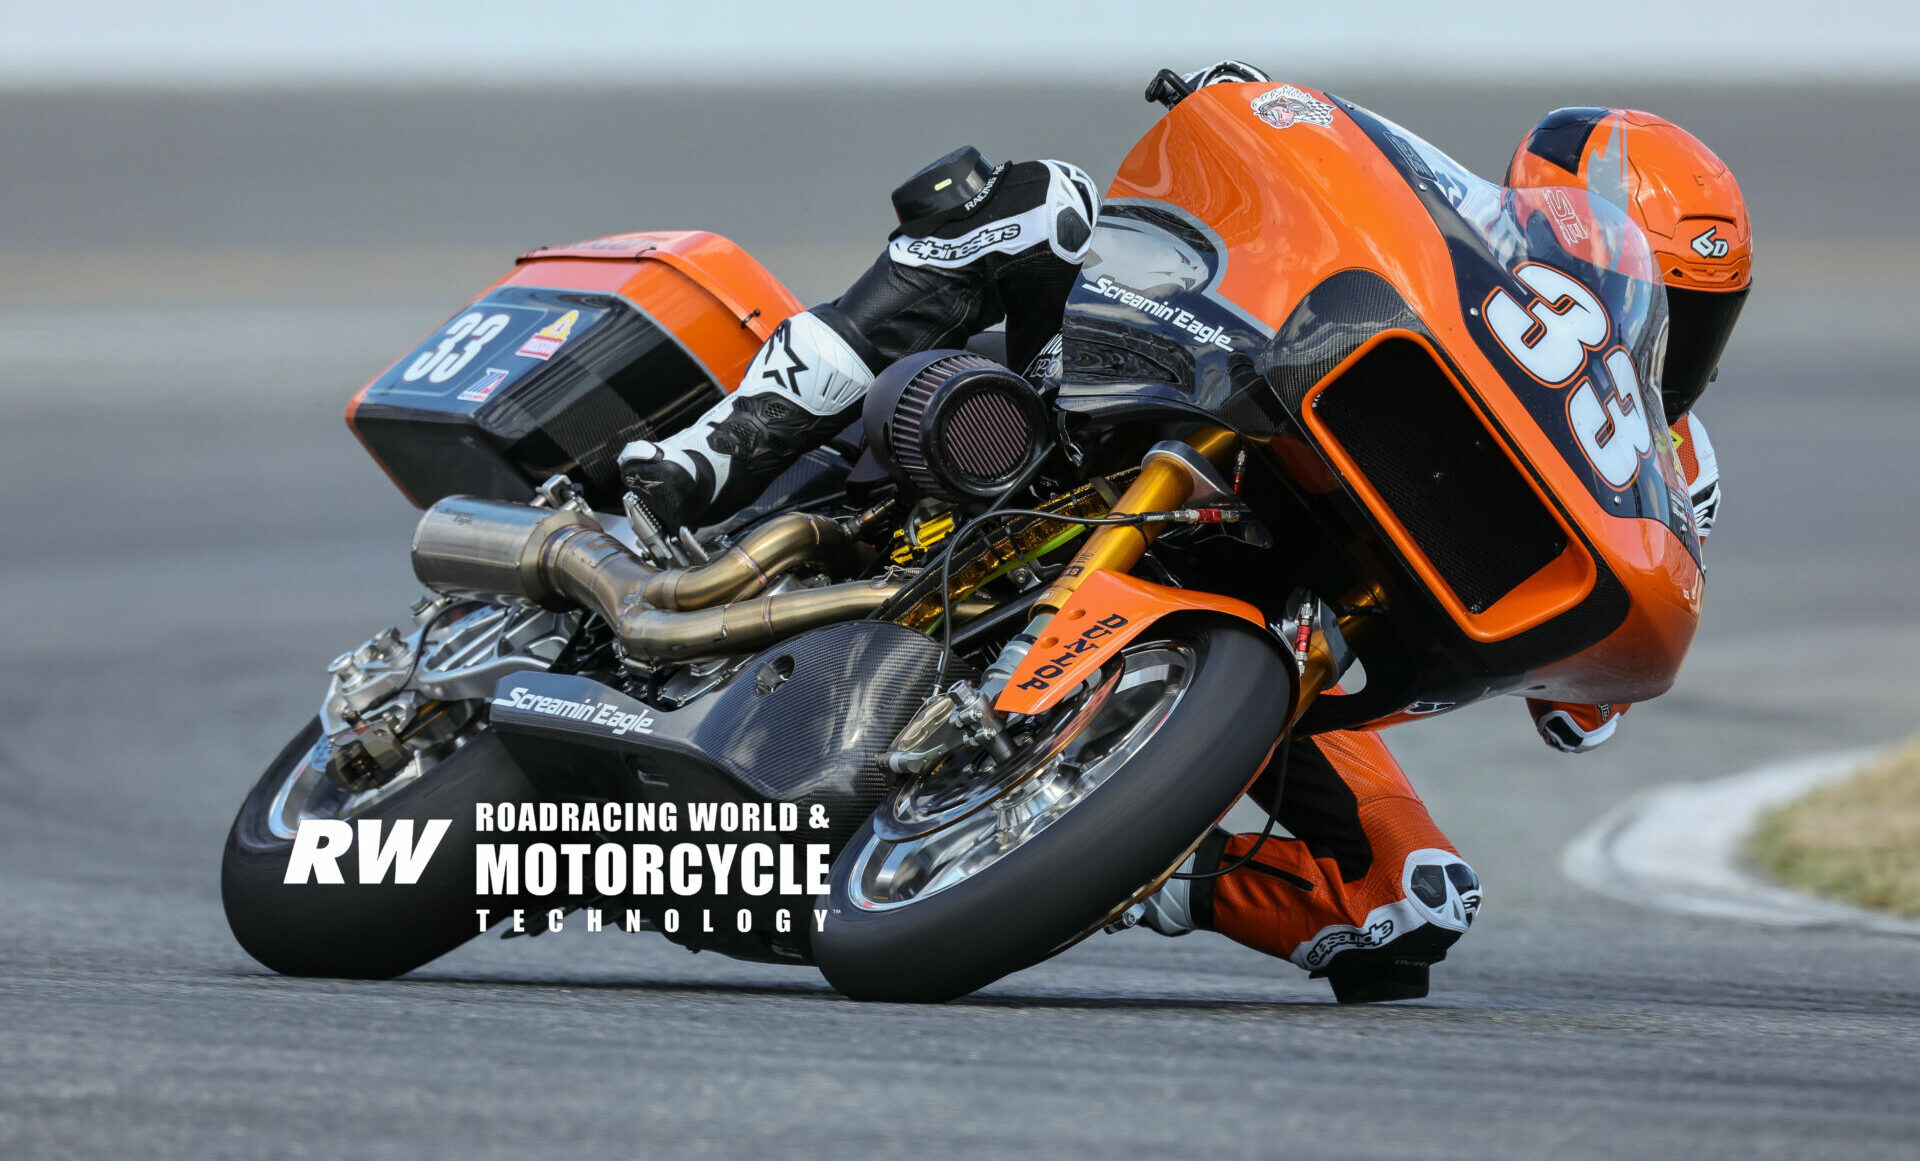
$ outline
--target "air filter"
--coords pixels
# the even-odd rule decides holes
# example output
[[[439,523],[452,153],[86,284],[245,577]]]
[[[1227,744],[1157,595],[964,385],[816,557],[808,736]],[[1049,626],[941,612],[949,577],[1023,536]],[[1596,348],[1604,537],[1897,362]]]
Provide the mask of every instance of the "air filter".
[[[956,501],[991,499],[1015,481],[1045,450],[1047,443],[1046,407],[1029,382],[1009,368],[965,351],[932,351],[909,357],[886,368],[869,391],[864,412],[865,426],[878,459],[896,479],[930,495]]]

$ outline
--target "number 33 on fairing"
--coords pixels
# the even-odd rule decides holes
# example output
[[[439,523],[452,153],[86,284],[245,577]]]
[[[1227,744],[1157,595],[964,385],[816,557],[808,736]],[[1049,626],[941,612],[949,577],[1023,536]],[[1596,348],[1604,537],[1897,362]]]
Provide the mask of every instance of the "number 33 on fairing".
[[[1503,289],[1495,289],[1484,302],[1483,315],[1492,334],[1511,357],[1536,380],[1554,388],[1569,382],[1587,365],[1589,352],[1605,347],[1613,328],[1603,305],[1584,285],[1552,267],[1527,262],[1513,272],[1537,296],[1524,306]],[[1632,357],[1624,347],[1614,347],[1602,359],[1613,388],[1602,397],[1591,376],[1582,378],[1567,397],[1567,414],[1573,434],[1593,468],[1613,488],[1624,489],[1634,481],[1642,457],[1652,448],[1653,434]]]
[[[429,348],[417,357],[401,376],[403,382],[415,382],[423,378],[434,384],[445,383],[469,365],[477,355],[509,325],[512,317],[505,313],[485,314],[479,311],[471,311],[459,317],[445,329],[437,346]]]

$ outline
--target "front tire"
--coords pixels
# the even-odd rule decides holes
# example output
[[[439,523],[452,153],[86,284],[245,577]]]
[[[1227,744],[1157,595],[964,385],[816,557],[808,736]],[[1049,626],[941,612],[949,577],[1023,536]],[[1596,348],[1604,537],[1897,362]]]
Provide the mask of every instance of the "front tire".
[[[1043,716],[1026,753],[1046,757],[1025,776],[1012,765],[1003,786],[980,788],[973,803],[965,781],[922,793],[905,786],[864,825],[834,865],[824,925],[811,942],[819,967],[832,986],[854,999],[943,1003],[1039,962],[1098,925],[1121,903],[1166,872],[1243,794],[1283,731],[1297,685],[1296,671],[1270,638],[1237,619],[1201,613],[1171,617],[1152,626],[1103,669],[1100,680]],[[1148,683],[1179,668],[1156,692]],[[1115,700],[1144,689],[1131,703]]]
[[[539,796],[494,735],[471,727],[464,743],[415,780],[350,813],[352,819],[416,819],[416,835],[428,819],[447,818],[452,823],[417,883],[362,885],[353,882],[357,857],[352,851],[340,863],[346,884],[283,884],[301,802],[289,803],[289,790],[311,794],[324,773],[315,768],[312,752],[321,735],[317,718],[286,746],[242,805],[231,829],[222,862],[222,897],[231,931],[244,949],[264,966],[284,975],[374,979],[393,978],[437,958],[478,934],[477,906],[503,915],[522,901],[474,895],[475,802],[530,802]]]

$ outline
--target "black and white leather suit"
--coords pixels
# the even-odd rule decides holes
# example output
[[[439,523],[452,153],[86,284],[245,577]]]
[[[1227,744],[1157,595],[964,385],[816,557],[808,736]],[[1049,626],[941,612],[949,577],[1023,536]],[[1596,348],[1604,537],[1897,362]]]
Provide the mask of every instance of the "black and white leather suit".
[[[738,388],[688,427],[659,441],[634,441],[619,456],[624,480],[663,531],[715,522],[745,506],[795,460],[851,424],[876,373],[907,354],[954,346],[1005,320],[1008,366],[1023,370],[1059,332],[1066,301],[1098,220],[1100,194],[1086,172],[1067,162],[1042,160],[1000,164],[970,198],[936,225],[916,229],[918,219],[893,232],[885,253],[838,299],[784,319],[750,364]],[[1212,84],[1269,80],[1265,71],[1228,59],[1181,77],[1186,92]],[[934,162],[923,175],[964,152]]]
[[[959,215],[919,234],[896,230],[886,250],[841,297],[783,320],[750,364],[737,390],[684,429],[658,441],[634,441],[621,452],[624,481],[663,529],[702,525],[725,517],[754,499],[785,467],[852,423],[877,370],[915,351],[962,346],[968,338],[1005,320],[1009,365],[1022,369],[1059,330],[1065,303],[1098,218],[1099,193],[1086,172],[1062,161],[1002,163]]]

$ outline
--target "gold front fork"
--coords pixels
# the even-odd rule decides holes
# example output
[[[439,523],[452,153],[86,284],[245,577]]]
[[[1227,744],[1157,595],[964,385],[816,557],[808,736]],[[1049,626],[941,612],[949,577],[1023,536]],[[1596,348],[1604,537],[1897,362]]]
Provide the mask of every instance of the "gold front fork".
[[[1097,527],[1068,567],[1032,605],[1035,619],[1057,613],[1087,576],[1099,569],[1127,573],[1138,563],[1160,530],[1159,524],[1131,526],[1113,525]],[[1175,509],[1187,503],[1193,494],[1193,477],[1174,461],[1154,458],[1142,466],[1137,476],[1108,514],[1127,515]],[[1321,694],[1338,682],[1334,653],[1324,636],[1315,631],[1309,635],[1298,697],[1291,720],[1296,722]],[[1339,629],[1351,647],[1366,636],[1380,619],[1372,614],[1384,603],[1384,595],[1377,588],[1364,587],[1345,594],[1339,607],[1350,610],[1338,618]],[[1226,471],[1236,446],[1237,437],[1226,428],[1206,427],[1191,434],[1185,441],[1216,467]]]
[[[1033,605],[1034,616],[1058,612],[1086,576],[1098,570],[1128,573],[1140,560],[1160,530],[1158,525],[1109,525],[1096,528],[1073,561]],[[1108,513],[1117,516],[1169,510],[1182,506],[1192,495],[1193,478],[1176,463],[1154,459],[1143,465],[1135,479]],[[1208,427],[1191,434],[1186,441],[1216,467],[1227,468],[1237,437],[1226,428]]]

